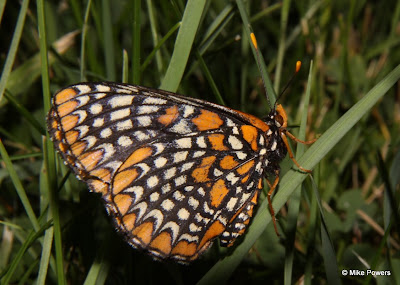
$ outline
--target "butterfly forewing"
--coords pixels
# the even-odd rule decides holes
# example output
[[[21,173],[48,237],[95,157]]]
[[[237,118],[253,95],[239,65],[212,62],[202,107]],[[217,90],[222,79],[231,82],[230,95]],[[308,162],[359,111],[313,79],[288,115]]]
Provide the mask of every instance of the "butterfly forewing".
[[[201,100],[188,98],[164,91],[138,86],[108,83],[82,83],[65,88],[56,94],[48,118],[48,129],[56,147],[66,162],[74,171],[79,178],[87,183],[91,191],[101,193],[107,208],[118,228],[133,246],[148,251],[153,257],[161,259],[171,258],[185,263],[195,259],[210,246],[216,237],[220,237],[221,245],[227,246],[232,245],[235,239],[244,232],[250,220],[259,192],[263,186],[262,179],[271,142],[264,134],[270,129],[266,123],[250,115]]]

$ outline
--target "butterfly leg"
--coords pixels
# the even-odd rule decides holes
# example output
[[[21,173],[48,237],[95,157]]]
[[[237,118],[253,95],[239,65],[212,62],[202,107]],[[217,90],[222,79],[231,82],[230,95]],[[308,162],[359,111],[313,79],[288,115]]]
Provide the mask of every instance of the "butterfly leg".
[[[269,208],[271,215],[275,231],[278,237],[280,235],[277,228],[276,221],[275,213],[273,208],[272,203],[271,197],[275,190],[278,184],[280,179],[279,176],[280,171],[276,169],[275,174],[275,179],[272,185],[268,179],[266,179],[268,184],[270,188],[267,194],[268,204],[269,202]]]
[[[309,144],[313,143],[316,139],[315,139],[311,141],[302,141],[298,139],[293,135],[289,132],[285,131],[282,131],[281,134],[282,139],[288,151],[289,156],[290,158],[300,170],[304,172],[310,173],[313,171],[304,168],[301,166],[299,164],[294,157],[294,155],[290,147],[287,139],[286,134],[292,139],[298,142],[305,144]]]

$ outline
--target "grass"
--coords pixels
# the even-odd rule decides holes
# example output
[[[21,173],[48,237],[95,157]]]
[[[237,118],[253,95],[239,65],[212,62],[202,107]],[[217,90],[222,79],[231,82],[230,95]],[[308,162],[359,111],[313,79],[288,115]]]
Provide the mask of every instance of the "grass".
[[[0,284],[105,284],[146,284],[162,282],[166,284],[232,284],[285,283],[319,283],[400,284],[399,261],[400,101],[398,82],[400,77],[399,26],[400,4],[394,1],[384,5],[373,2],[319,1],[306,5],[304,1],[285,1],[267,7],[264,1],[160,1],[156,6],[155,1],[67,1],[65,7],[39,0],[35,3],[27,1],[10,1],[1,6],[2,27],[0,31],[3,40],[0,109],[1,164],[0,175]],[[289,158],[283,160],[280,186],[272,202],[278,215],[281,239],[273,232],[264,190],[257,212],[244,236],[230,249],[219,248],[218,241],[200,260],[189,266],[156,262],[129,247],[115,231],[98,197],[88,192],[86,186],[69,175],[45,134],[45,115],[50,106],[50,95],[64,86],[84,80],[116,80],[169,90],[229,106],[262,117],[268,113],[268,106],[255,55],[248,39],[251,30],[256,34],[261,57],[262,72],[271,102],[280,93],[293,72],[295,61],[302,60],[303,68],[279,101],[288,113],[292,132],[302,138],[319,138],[311,147],[297,146],[296,159],[305,168],[313,169],[312,177],[298,172]],[[341,272],[349,269],[390,271],[391,276],[343,276]],[[6,23],[12,23],[13,30],[4,28]]]

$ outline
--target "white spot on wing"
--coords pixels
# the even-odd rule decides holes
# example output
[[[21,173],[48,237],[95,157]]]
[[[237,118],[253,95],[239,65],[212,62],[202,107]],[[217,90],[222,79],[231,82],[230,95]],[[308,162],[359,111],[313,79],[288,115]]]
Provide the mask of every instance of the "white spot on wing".
[[[100,133],[100,137],[105,138],[107,138],[112,135],[112,132],[110,128],[107,128],[103,129]]]
[[[177,122],[179,123],[174,124],[173,126],[169,128],[169,131],[174,133],[181,134],[186,134],[190,132],[190,130],[189,126],[188,126],[186,121],[182,120],[181,120]]]
[[[226,209],[229,211],[232,211],[234,208],[238,200],[238,198],[234,197],[232,197],[228,202],[226,205]]]
[[[120,122],[117,123],[116,127],[118,131],[124,131],[122,130],[132,129],[133,127],[132,121],[130,119]]]
[[[136,111],[136,115],[149,114],[157,112],[159,109],[159,107],[157,106],[148,106],[144,105],[146,106],[139,106]]]
[[[163,194],[168,193],[170,190],[171,192],[171,187],[170,183],[166,183],[168,184],[163,185],[161,188]]]
[[[185,197],[180,191],[175,191],[173,194],[174,199],[178,201],[182,201]]]
[[[147,180],[147,185],[150,189],[151,188],[157,185],[159,181],[158,177],[156,175],[149,177]]]
[[[100,127],[104,125],[104,118],[96,118],[93,123],[92,126],[95,127]]]
[[[184,240],[188,241],[189,243],[193,242],[197,242],[199,241],[199,237],[197,236],[193,236],[186,233],[184,234],[183,234],[179,237],[179,241]]]
[[[154,161],[154,165],[158,168],[162,168],[161,167],[165,166],[168,160],[164,157],[159,157]]]
[[[124,192],[133,193],[135,196],[134,201],[131,203],[133,204],[137,203],[142,197],[144,191],[143,187],[139,186],[135,186],[124,189]]]
[[[132,145],[133,142],[132,141],[129,137],[125,136],[120,136],[122,137],[119,137],[118,141],[117,141],[120,146],[126,147]]]
[[[124,106],[132,105],[132,103],[134,96],[132,95],[126,95],[122,96],[115,96],[108,101],[108,104],[113,108]]]
[[[82,137],[86,135],[89,130],[89,127],[86,125],[82,125],[75,128],[79,131],[79,137]]]
[[[80,96],[75,99],[79,101],[79,106],[82,106],[87,104],[87,103],[90,99],[90,97],[86,95],[87,96]]]
[[[94,114],[94,115],[98,114],[102,112],[103,108],[101,104],[92,104],[89,109],[90,113]]]
[[[167,169],[164,173],[164,179],[166,180],[170,179],[176,175],[176,167],[174,167]]]
[[[87,85],[82,84],[80,85],[75,85],[74,87],[78,89],[78,91],[80,94],[84,93],[88,93],[88,92],[92,91],[90,87]]]
[[[170,229],[172,233],[172,243],[174,243],[176,239],[179,232],[180,227],[179,226],[176,222],[170,221],[171,222],[167,222],[161,229],[161,232],[167,229]]]
[[[192,197],[191,197],[188,199],[188,203],[195,211],[199,205],[199,201],[197,200]]]
[[[182,152],[178,152],[174,153],[173,158],[174,156],[174,163],[176,163],[186,160],[186,159],[188,155],[188,151],[180,151]]]
[[[185,175],[183,175],[179,177],[174,180],[175,184],[177,187],[182,185],[186,182],[187,176]]]
[[[140,127],[145,127],[150,126],[152,122],[150,117],[148,116],[140,116],[136,118]]]
[[[196,141],[197,145],[201,148],[207,148],[207,145],[203,136],[199,137],[197,137]]]
[[[182,208],[178,211],[177,215],[180,220],[186,220],[188,219],[190,215],[189,211],[184,208]]]
[[[185,138],[183,138],[175,140],[175,144],[176,144],[178,148],[191,148],[192,144],[192,142],[191,138],[187,137]]]
[[[100,92],[107,92],[111,90],[110,86],[99,84],[100,85],[96,85],[96,90]]]
[[[152,97],[147,97],[143,100],[143,104],[156,105],[163,105],[167,104],[167,101],[163,99]]]
[[[197,158],[203,156],[205,156],[203,155],[207,152],[203,151],[195,151],[193,155],[193,158]]]
[[[118,120],[124,118],[128,116],[130,116],[131,112],[129,108],[124,108],[126,109],[123,109],[116,111],[110,113],[110,119],[111,121]]]
[[[186,105],[184,108],[183,117],[186,118],[192,114],[194,113],[194,108],[191,106]]]
[[[159,210],[158,209],[154,209],[148,213],[144,218],[144,220],[148,219],[149,218],[154,218],[154,227],[153,231],[157,231],[158,229],[161,225],[164,217],[163,213]]]
[[[156,192],[152,193],[149,197],[151,202],[154,202],[158,200],[160,196],[158,192]]]
[[[161,206],[164,210],[169,211],[173,209],[175,205],[170,199],[168,199],[164,200],[161,204]]]
[[[231,145],[233,149],[238,150],[243,148],[243,144],[242,143],[237,137],[230,135],[228,139],[229,144]]]

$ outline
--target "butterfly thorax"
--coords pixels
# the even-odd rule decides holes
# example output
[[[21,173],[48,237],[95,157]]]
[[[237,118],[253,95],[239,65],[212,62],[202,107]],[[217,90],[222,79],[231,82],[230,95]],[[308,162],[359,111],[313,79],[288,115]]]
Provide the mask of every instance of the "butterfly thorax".
[[[287,153],[287,149],[282,139],[282,131],[286,128],[287,124],[287,117],[285,112],[282,106],[278,105],[277,107],[271,110],[267,117],[264,121],[269,126],[269,130],[264,133],[267,144],[267,153],[265,157],[264,164],[266,173],[274,173],[275,171],[280,169],[279,164],[285,157]]]

